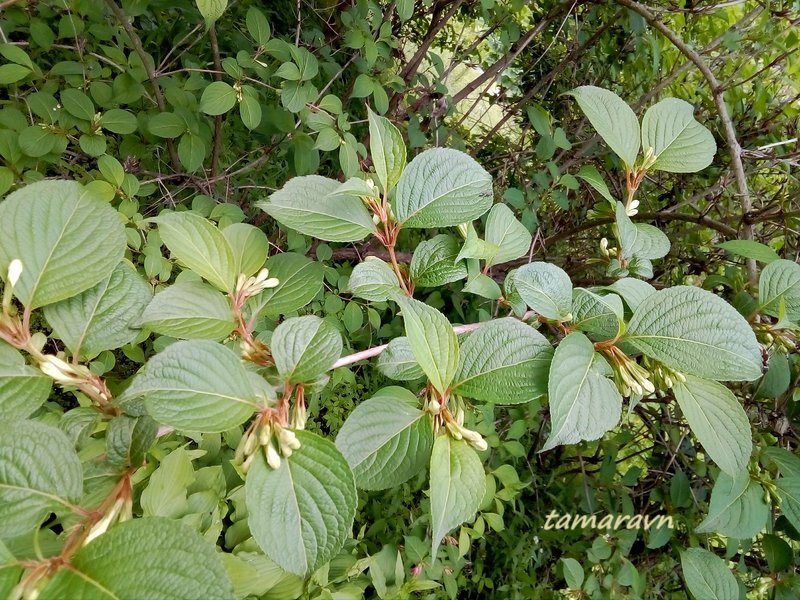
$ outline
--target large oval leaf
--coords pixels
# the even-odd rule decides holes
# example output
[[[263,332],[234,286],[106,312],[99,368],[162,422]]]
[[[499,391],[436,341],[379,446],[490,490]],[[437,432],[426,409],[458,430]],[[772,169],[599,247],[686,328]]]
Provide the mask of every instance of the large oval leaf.
[[[560,342],[554,354],[549,374],[548,391],[551,419],[551,432],[541,451],[545,451],[561,444],[572,444],[584,440],[591,441],[599,438],[620,421],[622,397],[612,380],[607,377],[609,368],[603,357],[595,353],[593,343],[582,333],[575,332],[570,334]]]
[[[436,557],[436,552],[442,539],[449,531],[473,517],[478,509],[485,493],[486,479],[482,462],[475,451],[465,441],[452,439],[449,435],[438,435],[435,441],[431,457],[430,476],[430,501],[432,536],[432,556]]]
[[[400,286],[397,276],[387,263],[375,257],[369,257],[355,266],[349,279],[348,290],[355,296],[371,301],[381,302],[386,301],[400,291]]]
[[[0,514],[0,539],[10,539],[33,531],[50,512],[63,512],[65,507],[79,503],[83,493],[83,473],[81,463],[70,441],[59,429],[33,421],[4,420],[0,425]]]
[[[759,281],[759,295],[760,311],[773,316],[779,316],[781,299],[785,308],[787,318],[794,320],[800,320],[800,265],[792,261],[781,259],[772,262],[763,269]]]
[[[464,153],[453,149],[433,148],[423,152],[410,162],[401,176],[397,185],[394,212],[399,223],[406,227],[427,228],[453,226],[477,219],[492,207],[492,178],[474,159]]]
[[[572,283],[567,273],[558,267],[549,263],[539,262],[534,262],[521,267],[514,272],[513,278],[515,290],[529,307],[545,318],[562,321],[571,320],[572,300]]]
[[[230,301],[218,291],[202,282],[177,282],[156,295],[148,305],[141,316],[142,325],[157,333],[181,339],[203,339],[220,340],[228,336],[234,329],[235,323]]]
[[[5,419],[26,418],[40,407],[48,397],[52,387],[52,379],[43,374],[41,370],[25,365],[24,361],[12,364],[4,364],[0,359],[0,411]]]
[[[394,487],[406,481],[424,469],[428,462],[433,444],[433,434],[431,416],[417,408],[419,402],[414,394],[403,388],[392,386],[380,390],[370,399],[358,405],[344,423],[336,438],[336,445],[342,453],[352,469],[358,488],[376,490]]]
[[[739,598],[739,587],[736,579],[724,561],[712,553],[702,548],[690,548],[681,553],[681,565],[688,589],[697,600],[728,600]]]
[[[9,195],[0,205],[0,276],[5,280],[10,262],[15,259],[21,259],[24,269],[13,291],[22,304],[30,308],[37,308],[69,298],[89,289],[108,277],[122,259],[126,244],[124,229],[117,213],[108,203],[97,198],[86,188],[74,181],[50,180],[31,184]]]
[[[231,582],[213,545],[186,525],[172,519],[160,518],[142,518],[118,524],[73,555],[69,567],[61,569],[38,597],[42,600],[60,600],[66,598],[89,598],[99,600],[139,600],[143,598],[157,598],[161,600],[184,600],[190,598],[202,598],[206,600],[231,600],[235,599]]]
[[[454,237],[444,234],[440,234],[430,239],[421,242],[414,251],[410,267],[410,277],[415,284],[420,287],[436,287],[462,279],[467,278],[467,269],[464,263],[455,261],[459,253],[459,246],[457,241]]]
[[[593,335],[595,339],[605,340],[612,339],[619,331],[624,312],[622,300],[617,294],[600,295],[582,288],[574,288],[573,293],[573,302],[572,306],[573,318],[572,323],[575,328]]]
[[[54,332],[74,354],[93,359],[101,351],[119,348],[134,340],[140,331],[136,328],[139,316],[152,298],[152,289],[128,261],[121,261],[112,273],[98,284],[76,296],[45,307],[44,313]]]
[[[699,171],[710,165],[716,152],[716,145],[712,133],[694,119],[694,107],[683,99],[667,98],[650,107],[646,112],[642,121],[642,145],[645,152],[651,148],[656,158],[651,168],[676,173],[691,173]]]
[[[704,449],[723,471],[734,477],[746,468],[752,451],[752,439],[749,420],[741,404],[733,393],[727,388],[719,383],[688,375],[685,383],[677,383],[673,389],[675,397],[693,432],[701,443]]]
[[[470,334],[460,347],[460,364],[455,376],[454,393],[478,400],[500,404],[516,404],[530,401],[545,394],[547,390],[547,375],[553,353],[550,343],[538,331],[513,318],[505,318],[489,322]]]
[[[279,282],[278,287],[267,289],[250,300],[247,306],[253,315],[264,315],[274,317],[293,312],[306,305],[314,299],[323,287],[323,281],[324,269],[322,264],[296,253],[282,253],[270,257],[265,264],[271,278],[277,278]]]
[[[223,432],[246,421],[258,407],[256,393],[250,383],[249,376],[237,354],[220,344],[210,341],[180,341],[172,344],[149,360],[142,371],[138,374],[120,399],[120,403],[143,396],[149,414],[159,423],[183,430],[203,432]]]
[[[630,321],[624,340],[632,343],[645,354],[681,372],[710,379],[732,381],[753,380],[761,376],[761,351],[754,334],[748,323],[739,313],[723,300],[710,292],[691,286],[678,286],[652,294],[640,302]]]
[[[294,384],[312,382],[332,367],[341,354],[343,346],[342,338],[338,330],[326,321],[316,316],[310,315],[286,320],[277,327],[272,336],[271,348],[276,367],[280,375],[288,382]]]
[[[357,504],[357,494],[353,475],[345,459],[333,443],[310,432],[295,431],[302,446],[287,459],[282,459],[280,468],[272,470],[260,453],[248,474],[245,485],[250,529],[255,540],[268,556],[285,570],[303,576],[308,575],[327,562],[340,550],[351,533]]]
[[[531,234],[523,224],[517,220],[509,207],[504,204],[498,203],[493,206],[487,217],[485,235],[487,242],[498,247],[498,252],[487,262],[488,266],[500,264],[522,257],[528,253],[532,239]]]
[[[380,372],[391,379],[402,381],[412,381],[424,377],[425,375],[413,354],[408,338],[403,336],[392,339],[388,344],[384,351],[378,356],[377,367]]]
[[[769,514],[769,507],[764,501],[764,493],[760,485],[750,480],[749,473],[745,470],[732,477],[725,473],[720,473],[712,490],[708,516],[694,529],[698,533],[708,533],[715,532],[737,539],[750,539],[757,535],[766,525]]]

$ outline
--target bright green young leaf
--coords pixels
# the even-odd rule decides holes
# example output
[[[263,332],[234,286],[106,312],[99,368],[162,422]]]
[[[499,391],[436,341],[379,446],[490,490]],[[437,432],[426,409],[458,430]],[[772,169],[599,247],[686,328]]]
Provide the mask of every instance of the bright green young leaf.
[[[460,347],[460,364],[455,376],[454,393],[477,400],[499,404],[515,404],[528,402],[547,393],[547,377],[553,355],[552,347],[545,337],[533,328],[513,318],[505,318],[491,321],[470,334]]]
[[[600,295],[592,291],[576,287],[573,291],[572,308],[573,316],[572,325],[577,329],[591,335],[599,341],[613,339],[619,331],[619,327],[624,315],[624,310],[621,297],[615,294]]]
[[[463,288],[464,293],[472,293],[491,300],[498,300],[502,295],[502,291],[497,283],[490,277],[482,273],[478,273],[469,279]]]
[[[642,301],[634,312],[623,339],[633,344],[645,354],[681,372],[709,379],[728,381],[751,381],[761,376],[761,354],[760,347],[749,324],[733,307],[717,296],[699,288],[687,286],[676,286],[650,295]]]
[[[236,273],[243,273],[248,276],[253,276],[263,267],[269,253],[269,242],[263,231],[252,225],[245,223],[233,223],[222,229],[222,233],[230,245],[234,256]]]
[[[452,529],[471,519],[478,509],[485,492],[486,480],[483,464],[477,454],[466,442],[452,439],[449,435],[439,435],[434,442],[430,465],[430,501],[432,536],[432,546],[431,555],[435,557],[442,538]]]
[[[26,418],[36,411],[47,399],[52,387],[52,380],[46,376],[38,369],[28,366],[24,362],[12,364],[5,364],[0,355],[0,412],[4,419],[10,420]]]
[[[800,265],[792,261],[780,259],[772,262],[765,267],[761,273],[759,283],[759,295],[760,311],[771,316],[779,316],[781,297],[785,305],[786,315],[790,320],[796,321],[800,320]]]
[[[329,195],[341,185],[338,181],[315,175],[291,178],[280,190],[271,195],[268,201],[261,201],[256,204],[281,224],[304,234],[324,240],[341,242],[361,240],[375,230],[375,226],[369,213],[361,200],[355,197],[335,196]]]
[[[616,208],[616,220],[620,243],[622,259],[629,260],[635,257],[649,260],[662,258],[669,252],[670,242],[666,235],[654,226],[647,224],[634,224],[627,215],[623,204],[617,201]]]
[[[370,138],[370,153],[378,180],[385,192],[391,191],[397,183],[406,165],[406,147],[400,132],[387,118],[376,115],[372,110],[368,109],[368,114]]]
[[[380,390],[370,399],[363,402],[350,414],[337,435],[336,444],[352,469],[357,486],[362,489],[375,490],[397,487],[427,467],[433,444],[433,433],[431,416],[418,408],[419,401],[413,393],[403,388],[392,386]]]
[[[519,258],[527,254],[531,245],[532,237],[527,228],[515,218],[512,211],[504,204],[495,204],[490,211],[487,218],[485,236],[487,242],[498,247],[498,252],[487,262],[488,266],[500,264]]]
[[[250,529],[257,543],[271,559],[288,572],[303,576],[312,573],[336,555],[351,534],[357,503],[357,493],[353,474],[345,459],[333,443],[310,432],[295,431],[302,446],[287,459],[282,459],[280,468],[274,470],[268,467],[262,453],[256,457],[245,483]]]
[[[780,507],[782,512],[795,529],[800,530],[800,475],[796,475],[779,478],[776,483],[778,495],[780,499]]]
[[[717,246],[733,254],[747,258],[751,258],[767,264],[780,259],[779,255],[771,247],[752,240],[730,240],[719,244]]]
[[[56,336],[60,338],[73,354],[94,359],[101,351],[119,348],[134,340],[138,334],[139,316],[152,298],[152,289],[128,261],[122,261],[102,282],[78,295],[45,307],[44,313]]]
[[[570,334],[560,342],[553,357],[549,375],[548,390],[551,419],[551,432],[541,451],[545,451],[561,444],[573,444],[584,440],[589,441],[597,439],[618,424],[621,414],[622,398],[613,381],[607,377],[610,369],[601,355],[595,353],[593,344],[583,333],[577,332]]]
[[[572,284],[568,274],[558,267],[549,263],[535,262],[522,266],[514,272],[514,279],[515,289],[525,303],[533,310],[545,318],[560,321],[568,321],[572,319]]]
[[[636,160],[640,147],[640,129],[639,122],[635,114],[625,101],[611,91],[593,86],[580,86],[569,92],[577,101],[581,109],[598,133],[608,145],[623,161],[628,168],[632,168]]]
[[[733,477],[746,469],[752,450],[752,439],[749,420],[740,402],[730,390],[719,383],[688,375],[685,383],[677,383],[673,388],[675,397],[692,431],[701,443],[705,451],[724,472]]]
[[[363,261],[356,265],[349,279],[348,288],[349,292],[355,296],[369,301],[384,302],[401,292],[400,285],[397,277],[387,263],[375,257],[368,257]]]
[[[419,301],[399,296],[396,300],[401,307],[404,320],[406,334],[414,356],[436,390],[443,394],[452,382],[459,363],[459,350],[458,341],[450,323],[441,312]]]
[[[33,309],[75,296],[106,279],[122,259],[126,244],[124,229],[117,212],[107,203],[96,198],[76,181],[48,180],[28,185],[6,197],[0,204],[0,278],[5,280],[11,260],[20,259],[24,269],[13,291],[23,305]]]
[[[160,461],[157,469],[150,475],[147,486],[142,492],[140,501],[144,517],[167,517],[177,519],[186,515],[189,511],[189,507],[187,495],[188,488],[194,481],[196,477],[190,454],[183,448],[176,448]]]
[[[230,301],[218,291],[202,282],[177,282],[157,294],[147,306],[141,317],[141,325],[159,334],[181,339],[196,339],[221,340],[227,337],[236,327]]]
[[[683,100],[672,98],[667,98],[651,106],[646,112],[642,121],[642,149],[646,153],[651,148],[656,158],[651,168],[674,173],[693,173],[701,170],[710,165],[716,152],[716,144],[710,131],[694,119],[694,107]]]
[[[479,237],[472,223],[467,223],[467,234],[463,245],[456,258],[456,262],[469,259],[474,259],[490,261],[499,251],[499,246],[488,242]]]
[[[458,241],[454,237],[444,234],[440,234],[428,240],[422,241],[415,249],[410,266],[410,275],[413,282],[420,287],[438,287],[467,277],[467,267],[461,262],[455,262],[459,252]]]
[[[159,423],[182,430],[204,432],[219,432],[226,431],[246,421],[258,409],[256,393],[239,356],[231,350],[214,341],[177,341],[149,360],[142,371],[137,374],[119,401],[123,403],[143,396],[147,412]]]
[[[288,319],[280,324],[275,330],[272,337],[271,348],[276,367],[280,375],[290,384],[310,383],[331,368],[342,352],[343,344],[339,331],[328,322],[316,316],[309,315]]]
[[[265,290],[250,300],[248,304],[252,314],[262,314],[273,317],[290,313],[304,307],[316,297],[322,289],[324,272],[322,264],[299,254],[286,252],[274,255],[268,259],[265,266],[269,272],[269,276],[279,279],[279,286]]]
[[[199,11],[205,22],[207,31],[222,16],[226,8],[227,8],[228,0],[195,0]]]
[[[412,160],[403,172],[397,185],[394,209],[398,222],[405,227],[426,228],[453,226],[476,219],[485,213],[492,206],[492,177],[473,159],[460,151],[442,148],[434,148],[423,152]]]
[[[230,245],[221,232],[208,220],[194,213],[188,212],[171,212],[164,213],[153,219],[158,225],[158,231],[163,242],[178,261],[205,279],[220,290],[227,292],[233,291],[237,276],[236,269],[236,260]]]
[[[425,374],[415,358],[408,340],[404,335],[393,339],[389,342],[385,350],[378,356],[377,367],[380,372],[391,379],[401,381],[413,381],[422,378]]]
[[[713,553],[701,548],[690,548],[681,552],[681,565],[685,581],[688,589],[697,600],[731,600],[739,598],[739,587],[736,579],[728,567],[727,563]]]
[[[720,472],[712,490],[708,516],[694,529],[698,533],[709,533],[714,532],[737,539],[750,539],[755,536],[766,526],[769,513],[769,506],[764,502],[763,491],[760,485],[750,479],[746,469],[733,476]]]
[[[617,201],[613,196],[599,171],[593,165],[583,165],[575,175],[577,178],[581,179],[587,183],[600,194],[603,198],[609,202],[612,208],[616,207]]]
[[[31,534],[51,512],[63,513],[68,506],[77,504],[81,499],[83,492],[83,475],[81,463],[70,441],[59,429],[34,421],[3,419],[0,423],[0,499],[0,539],[6,540],[25,534]]]
[[[184,600],[188,598],[202,598],[206,600],[234,600],[233,588],[214,546],[185,524],[167,518],[144,518],[121,523],[76,552],[70,559],[70,568],[61,568],[38,598],[42,600],[60,600],[66,598],[88,598],[99,600],[139,600],[143,598],[158,598],[162,600]]]

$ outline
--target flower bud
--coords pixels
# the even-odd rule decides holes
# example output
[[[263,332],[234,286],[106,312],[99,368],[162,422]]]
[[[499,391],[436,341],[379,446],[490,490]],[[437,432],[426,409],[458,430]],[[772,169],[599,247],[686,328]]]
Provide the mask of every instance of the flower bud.
[[[23,265],[20,259],[13,259],[9,265],[8,270],[7,280],[11,287],[15,286],[19,279],[23,271]]]
[[[271,442],[265,446],[265,456],[268,464],[272,469],[276,470],[280,468],[281,463],[281,459],[279,454],[277,450],[274,446],[272,442]]]

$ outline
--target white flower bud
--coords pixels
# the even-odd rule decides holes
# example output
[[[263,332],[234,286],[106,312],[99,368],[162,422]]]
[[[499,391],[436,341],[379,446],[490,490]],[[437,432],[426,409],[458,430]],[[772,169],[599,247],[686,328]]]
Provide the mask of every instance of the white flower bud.
[[[20,259],[13,259],[9,265],[8,269],[8,273],[7,280],[11,287],[15,286],[19,279],[23,271],[23,265]]]

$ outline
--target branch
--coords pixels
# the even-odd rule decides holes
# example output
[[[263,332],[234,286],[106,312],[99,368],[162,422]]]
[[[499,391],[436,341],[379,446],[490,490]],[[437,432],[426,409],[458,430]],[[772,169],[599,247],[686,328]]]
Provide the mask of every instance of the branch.
[[[752,204],[741,156],[741,147],[738,142],[733,124],[724,99],[723,90],[715,76],[701,56],[689,46],[674,32],[646,7],[633,0],[621,0],[617,2],[643,17],[652,27],[660,32],[685,56],[695,65],[709,84],[720,119],[723,125],[727,145],[730,152],[741,206],[744,214],[750,213],[752,209]],[[749,282],[753,285],[757,285],[757,274],[756,263],[754,259],[749,258],[746,262]],[[745,224],[742,230],[742,239],[754,240],[754,228],[752,224]]]
[[[114,0],[105,0],[107,4],[127,34],[146,71],[149,80],[153,88],[156,103],[160,112],[166,112],[166,104],[161,89],[159,85],[153,68],[147,60],[147,55],[143,48],[141,40],[137,34],[128,18]],[[172,139],[167,139],[166,143],[172,166],[174,171],[181,172],[181,164]]]
[[[219,159],[222,143],[223,132],[222,131],[222,114],[215,117],[210,171],[210,175],[212,179],[217,176],[219,167]],[[213,80],[218,81],[222,81],[222,68],[218,40],[214,24],[208,30],[211,46],[214,68]]]

